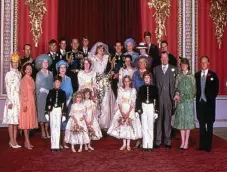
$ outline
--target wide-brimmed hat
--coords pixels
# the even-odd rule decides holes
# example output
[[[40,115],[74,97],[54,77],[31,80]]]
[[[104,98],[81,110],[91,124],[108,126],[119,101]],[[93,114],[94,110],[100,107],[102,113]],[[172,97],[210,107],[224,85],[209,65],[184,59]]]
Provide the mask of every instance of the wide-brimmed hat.
[[[147,47],[145,43],[143,42],[139,43],[139,46],[135,48],[138,49],[147,49]]]
[[[50,58],[47,54],[43,54],[39,56],[38,56],[35,61],[35,65],[36,69],[40,70],[42,67],[42,62],[45,60],[49,61],[48,62],[48,66],[51,66],[52,65],[52,61],[51,56]]]
[[[69,65],[66,61],[62,60],[60,60],[60,61],[56,63],[56,67],[57,71],[58,69],[61,65],[65,65],[67,69]]]

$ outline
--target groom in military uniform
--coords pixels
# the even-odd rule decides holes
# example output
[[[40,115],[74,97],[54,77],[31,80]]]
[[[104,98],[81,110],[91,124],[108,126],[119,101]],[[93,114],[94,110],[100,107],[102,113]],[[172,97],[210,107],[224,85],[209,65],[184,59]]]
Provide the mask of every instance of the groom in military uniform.
[[[121,42],[116,42],[115,47],[114,45],[115,51],[115,52],[109,59],[108,66],[107,68],[111,70],[112,78],[111,86],[114,94],[116,99],[117,97],[118,82],[119,74],[119,70],[123,67],[124,63],[124,56],[122,52],[123,48],[123,46]]]

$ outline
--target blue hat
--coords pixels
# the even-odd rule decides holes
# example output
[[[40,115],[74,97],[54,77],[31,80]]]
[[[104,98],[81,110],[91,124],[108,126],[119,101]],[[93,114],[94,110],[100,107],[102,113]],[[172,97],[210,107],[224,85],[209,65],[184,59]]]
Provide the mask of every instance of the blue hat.
[[[135,42],[134,39],[130,38],[126,39],[124,43],[124,47],[126,48],[128,43],[130,43],[134,46],[135,46]]]
[[[49,61],[48,62],[48,66],[51,66],[52,65],[52,61],[51,56],[50,58],[47,54],[43,54],[39,56],[38,56],[35,61],[35,66],[39,71],[42,67],[42,62],[45,60]]]
[[[57,71],[58,69],[61,65],[65,65],[67,69],[68,67],[69,66],[67,62],[63,60],[60,60],[60,61],[56,63],[56,67]]]

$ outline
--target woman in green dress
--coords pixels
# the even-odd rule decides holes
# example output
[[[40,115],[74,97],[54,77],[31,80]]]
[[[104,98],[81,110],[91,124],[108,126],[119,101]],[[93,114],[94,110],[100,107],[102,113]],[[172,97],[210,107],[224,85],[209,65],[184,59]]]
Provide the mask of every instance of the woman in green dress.
[[[173,127],[180,130],[181,136],[181,144],[180,149],[183,150],[187,150],[188,148],[188,142],[190,134],[190,130],[195,128],[194,109],[194,99],[196,91],[194,75],[189,72],[190,68],[189,64],[189,60],[185,58],[184,57],[181,61],[181,71],[178,75],[176,81],[176,91],[174,99],[175,100],[177,104],[176,108],[175,117],[173,125]]]

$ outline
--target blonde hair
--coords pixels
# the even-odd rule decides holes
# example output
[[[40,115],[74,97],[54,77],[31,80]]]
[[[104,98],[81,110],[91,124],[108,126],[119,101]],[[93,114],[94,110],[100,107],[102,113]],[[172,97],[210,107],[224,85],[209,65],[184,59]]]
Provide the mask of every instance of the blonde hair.
[[[84,96],[84,95],[82,91],[77,91],[77,92],[73,94],[73,103],[76,103],[76,98],[80,96],[83,102]]]

